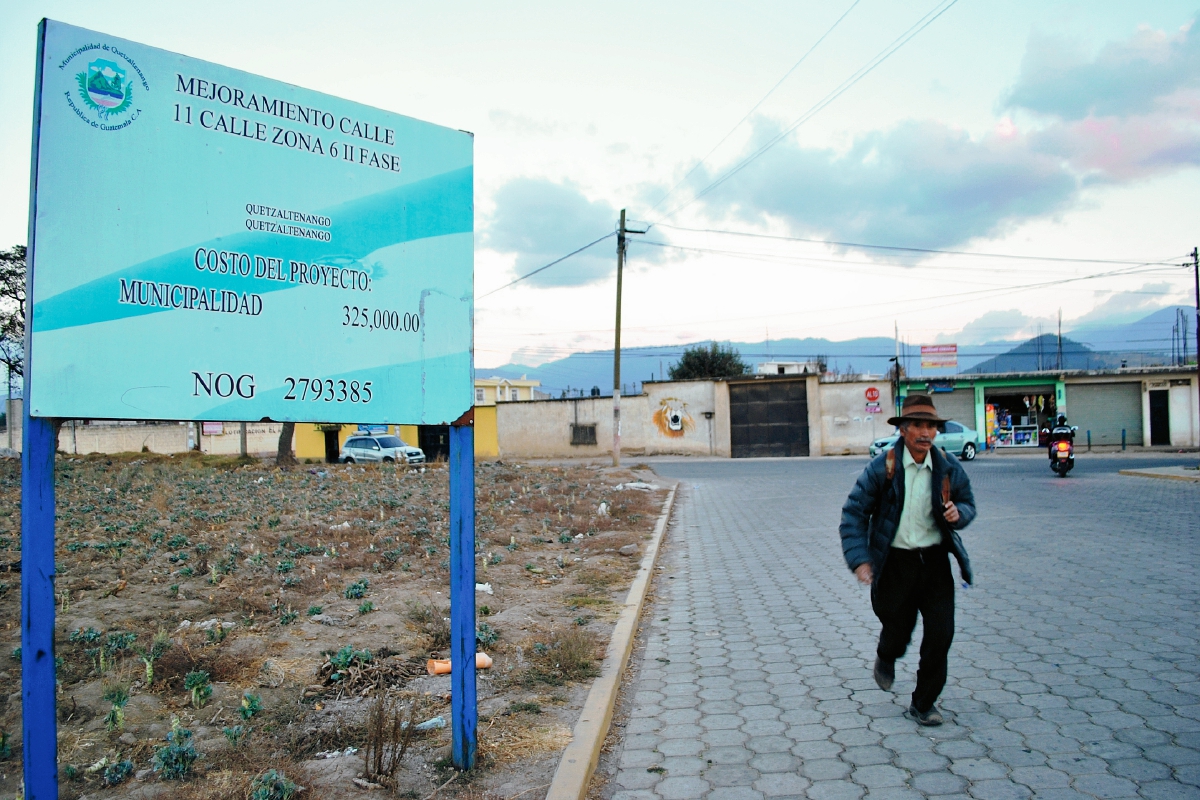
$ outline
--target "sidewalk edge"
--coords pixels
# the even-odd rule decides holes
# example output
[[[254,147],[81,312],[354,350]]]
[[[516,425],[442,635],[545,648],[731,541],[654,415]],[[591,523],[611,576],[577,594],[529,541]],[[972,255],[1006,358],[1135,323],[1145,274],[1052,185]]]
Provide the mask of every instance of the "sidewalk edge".
[[[1129,469],[1118,471],[1121,475],[1170,480],[1193,482],[1200,482],[1200,473],[1195,476],[1175,474],[1160,472],[1154,472],[1146,470]]]
[[[657,558],[671,515],[679,483],[669,491],[638,572],[632,584],[610,639],[600,675],[593,683],[573,732],[572,740],[565,749],[545,800],[584,800],[612,719],[617,695],[631,652],[645,600],[652,580]]]

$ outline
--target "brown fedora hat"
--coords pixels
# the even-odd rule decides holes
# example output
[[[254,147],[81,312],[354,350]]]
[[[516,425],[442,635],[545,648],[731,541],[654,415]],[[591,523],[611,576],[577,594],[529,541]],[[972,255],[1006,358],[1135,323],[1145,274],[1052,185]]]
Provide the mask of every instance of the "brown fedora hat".
[[[905,397],[900,415],[888,419],[887,424],[897,426],[906,421],[928,421],[936,423],[939,427],[947,421],[940,418],[933,403],[932,397],[926,394],[913,394]]]

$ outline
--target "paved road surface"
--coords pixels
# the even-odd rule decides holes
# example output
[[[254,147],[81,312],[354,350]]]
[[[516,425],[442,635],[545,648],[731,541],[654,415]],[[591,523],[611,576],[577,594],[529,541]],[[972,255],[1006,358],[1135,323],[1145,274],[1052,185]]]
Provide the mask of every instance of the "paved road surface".
[[[985,456],[968,465],[981,513],[965,536],[978,582],[957,594],[957,634],[950,658],[950,679],[940,704],[949,721],[939,729],[922,729],[902,716],[914,681],[916,646],[897,666],[896,695],[878,690],[870,673],[878,627],[866,593],[845,568],[835,530],[841,505],[865,458],[659,462],[659,473],[684,481],[655,605],[647,615],[647,644],[615,779],[609,786],[615,800],[800,797],[822,800],[948,796],[996,800],[1015,798],[1200,798],[1200,484],[1119,476],[1117,468],[1180,463],[1178,456],[1128,455],[1082,457],[1070,479],[1055,479],[1041,459]]]

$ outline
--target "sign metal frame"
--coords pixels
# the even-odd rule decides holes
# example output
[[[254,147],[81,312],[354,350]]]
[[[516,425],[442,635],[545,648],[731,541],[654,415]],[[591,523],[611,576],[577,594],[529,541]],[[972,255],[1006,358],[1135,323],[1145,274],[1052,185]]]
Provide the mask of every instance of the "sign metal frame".
[[[21,633],[23,760],[26,800],[52,800],[58,797],[58,769],[55,652],[55,487],[56,419],[34,414],[29,398],[37,376],[35,350],[32,346],[34,326],[29,324],[26,337],[23,417],[21,541]],[[451,556],[452,702],[453,764],[464,771],[474,767],[477,744],[477,724],[475,654],[474,474],[473,411],[468,402],[467,409],[450,427],[449,481]],[[47,30],[50,21],[43,19],[38,25],[33,112],[26,284],[30,322],[33,318],[33,289],[36,266],[40,149],[44,117],[43,88]],[[467,383],[473,382],[473,347],[468,343]],[[473,318],[473,307],[467,315],[468,326]]]

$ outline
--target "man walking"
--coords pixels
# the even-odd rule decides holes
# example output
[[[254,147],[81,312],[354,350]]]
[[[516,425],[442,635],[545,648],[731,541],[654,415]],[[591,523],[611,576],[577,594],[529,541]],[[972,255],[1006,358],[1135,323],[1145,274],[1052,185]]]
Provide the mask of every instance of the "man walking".
[[[881,689],[890,690],[895,678],[894,662],[905,654],[920,612],[924,627],[916,685],[908,714],[921,725],[940,725],[944,721],[935,704],[946,682],[948,653],[954,634],[954,583],[947,554],[952,553],[958,561],[963,579],[968,585],[972,579],[968,558],[957,531],[967,526],[977,514],[967,473],[954,457],[932,446],[945,421],[939,418],[930,395],[916,394],[905,397],[900,416],[889,419],[888,424],[899,426],[901,437],[894,446],[871,461],[858,479],[843,508],[839,531],[847,564],[861,583],[870,585],[872,608],[882,624],[873,676]]]

